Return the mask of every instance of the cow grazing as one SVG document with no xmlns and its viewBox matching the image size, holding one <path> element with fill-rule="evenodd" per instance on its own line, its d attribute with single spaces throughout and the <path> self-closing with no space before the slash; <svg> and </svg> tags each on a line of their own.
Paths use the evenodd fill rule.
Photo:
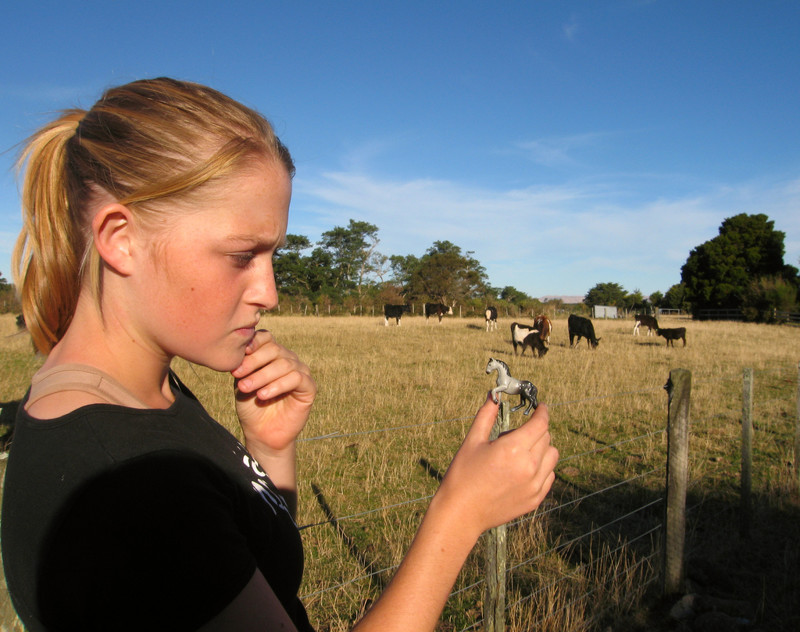
<svg viewBox="0 0 800 632">
<path fill-rule="evenodd" d="M 536 357 L 541 358 L 546 354 L 549 349 L 545 345 L 541 337 L 541 332 L 533 329 L 523 340 L 521 344 L 522 348 L 519 356 L 523 356 L 526 347 L 530 347 L 532 354 Z"/>
<path fill-rule="evenodd" d="M 592 322 L 587 318 L 581 317 L 574 314 L 570 314 L 568 320 L 568 328 L 571 348 L 573 345 L 573 339 L 577 338 L 575 345 L 576 347 L 582 337 L 585 337 L 590 348 L 594 349 L 598 346 L 600 339 L 596 338 Z"/>
<path fill-rule="evenodd" d="M 515 322 L 511 323 L 511 329 L 512 343 L 515 355 L 517 355 L 517 350 L 518 346 L 522 346 L 527 336 L 534 333 L 537 335 L 541 332 L 533 327 Z M 524 345 L 522 350 L 524 353 Z"/>
<path fill-rule="evenodd" d="M 654 335 L 659 326 L 657 320 L 654 316 L 643 314 L 635 314 L 635 324 L 633 332 L 633 335 L 639 335 L 639 328 L 642 324 L 648 328 L 647 336 Z"/>
<path fill-rule="evenodd" d="M 410 312 L 410 305 L 399 305 L 385 304 L 384 306 L 385 326 L 388 326 L 389 318 L 395 318 L 398 326 L 401 324 L 401 318 L 403 313 Z"/>
<path fill-rule="evenodd" d="M 683 346 L 686 346 L 686 327 L 681 327 L 679 328 L 660 328 L 656 330 L 656 334 L 665 338 L 667 348 L 671 345 L 674 347 L 674 341 L 680 338 L 683 342 Z"/>
<path fill-rule="evenodd" d="M 452 315 L 453 313 L 452 307 L 439 303 L 425 303 L 424 308 L 424 313 L 427 324 L 429 316 L 438 316 L 438 321 L 440 324 L 444 315 Z"/>
<path fill-rule="evenodd" d="M 496 330 L 497 326 L 497 309 L 493 306 L 488 306 L 485 312 L 486 328 L 487 332 L 491 330 Z"/>
<path fill-rule="evenodd" d="M 534 320 L 534 328 L 539 330 L 541 340 L 549 345 L 552 328 L 552 322 L 546 315 L 538 315 Z"/>
</svg>

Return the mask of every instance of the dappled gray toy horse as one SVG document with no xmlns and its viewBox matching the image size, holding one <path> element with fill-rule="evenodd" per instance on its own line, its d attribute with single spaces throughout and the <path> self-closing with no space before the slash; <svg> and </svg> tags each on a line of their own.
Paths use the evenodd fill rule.
<svg viewBox="0 0 800 632">
<path fill-rule="evenodd" d="M 528 415 L 531 409 L 535 409 L 538 405 L 537 397 L 538 391 L 537 387 L 529 381 L 516 379 L 510 375 L 509 368 L 506 363 L 498 359 L 490 358 L 486 368 L 487 374 L 497 370 L 497 385 L 491 392 L 494 403 L 498 403 L 498 392 L 505 392 L 510 395 L 520 394 L 520 404 L 511 409 L 512 412 L 518 410 L 524 406 L 527 400 L 528 405 L 523 414 Z"/>
</svg>

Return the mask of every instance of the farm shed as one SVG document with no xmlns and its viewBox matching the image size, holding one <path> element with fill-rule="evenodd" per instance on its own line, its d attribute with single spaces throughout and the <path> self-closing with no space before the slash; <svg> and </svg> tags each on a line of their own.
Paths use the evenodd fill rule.
<svg viewBox="0 0 800 632">
<path fill-rule="evenodd" d="M 617 307 L 615 306 L 607 306 L 595 305 L 592 309 L 592 317 L 596 319 L 599 318 L 618 318 Z"/>
</svg>

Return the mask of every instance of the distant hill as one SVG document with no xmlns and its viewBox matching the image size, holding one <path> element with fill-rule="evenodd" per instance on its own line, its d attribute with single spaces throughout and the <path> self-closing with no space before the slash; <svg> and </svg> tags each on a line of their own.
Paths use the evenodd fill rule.
<svg viewBox="0 0 800 632">
<path fill-rule="evenodd" d="M 564 295 L 558 296 L 554 295 L 550 295 L 546 296 L 539 297 L 539 300 L 543 302 L 556 299 L 556 300 L 560 300 L 565 304 L 578 304 L 583 302 L 584 296 L 570 296 Z"/>
</svg>

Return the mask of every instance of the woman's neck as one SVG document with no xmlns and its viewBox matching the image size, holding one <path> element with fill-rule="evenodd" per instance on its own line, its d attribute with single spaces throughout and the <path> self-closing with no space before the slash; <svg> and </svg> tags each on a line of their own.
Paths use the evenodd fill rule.
<svg viewBox="0 0 800 632">
<path fill-rule="evenodd" d="M 85 292 L 79 300 L 73 318 L 64 336 L 52 349 L 43 367 L 44 370 L 65 364 L 83 364 L 97 368 L 110 375 L 141 401 L 154 408 L 167 408 L 175 401 L 169 385 L 168 375 L 171 358 L 159 349 L 154 349 L 141 340 L 130 323 L 114 316 L 114 310 L 104 308 L 102 316 L 93 299 L 84 300 Z"/>
</svg>

